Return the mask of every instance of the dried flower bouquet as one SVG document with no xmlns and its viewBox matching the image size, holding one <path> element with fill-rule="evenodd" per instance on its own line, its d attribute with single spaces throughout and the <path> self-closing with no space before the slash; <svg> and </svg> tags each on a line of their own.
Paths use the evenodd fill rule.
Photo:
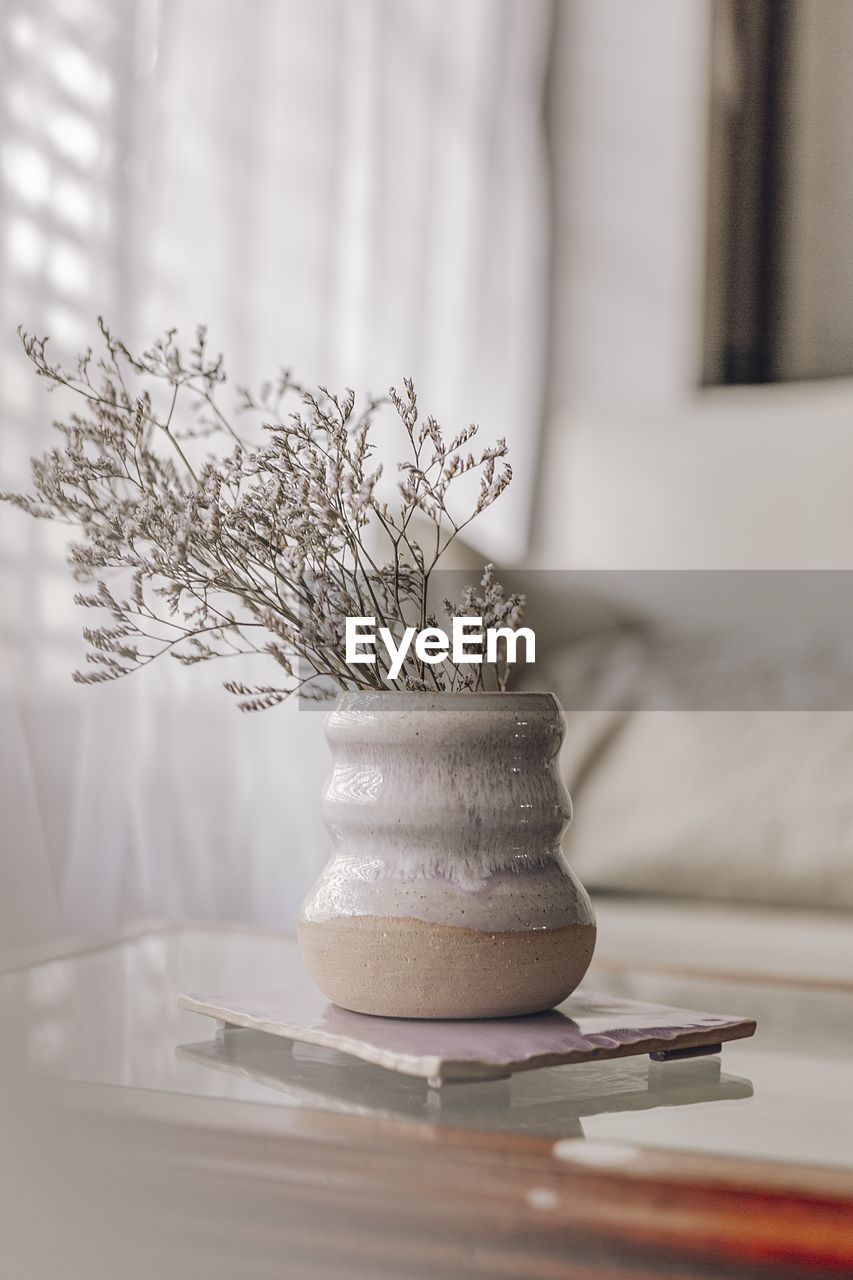
<svg viewBox="0 0 853 1280">
<path fill-rule="evenodd" d="M 168 652 L 187 665 L 218 658 L 265 654 L 279 664 L 279 683 L 251 685 L 236 679 L 225 684 L 246 711 L 272 707 L 296 689 L 326 693 L 329 685 L 349 689 L 456 690 L 506 686 L 507 664 L 426 666 L 411 650 L 396 680 L 383 667 L 346 664 L 343 626 L 348 615 L 372 616 L 397 637 L 409 623 L 422 629 L 436 624 L 428 609 L 429 578 L 452 540 L 503 493 L 512 476 L 503 439 L 475 455 L 467 449 L 478 429 L 471 424 L 448 441 L 434 417 L 421 417 L 412 380 L 356 410 L 355 393 L 302 388 L 286 370 L 256 393 L 240 388 L 234 416 L 222 409 L 220 391 L 227 378 L 221 356 L 211 355 L 203 326 L 186 352 L 172 329 L 137 356 L 99 319 L 103 348 L 97 357 L 89 349 L 70 367 L 50 361 L 46 341 L 19 330 L 27 356 L 50 388 L 75 392 L 78 407 L 54 423 L 62 442 L 32 464 L 33 493 L 0 495 L 35 517 L 65 522 L 83 535 L 68 550 L 74 578 L 90 587 L 75 597 L 79 605 L 108 611 L 108 624 L 85 629 L 88 669 L 73 678 L 89 685 L 125 676 Z M 479 589 L 469 587 L 458 604 L 443 603 L 448 616 L 480 616 L 485 627 L 516 626 L 524 600 L 504 592 L 487 565 Z M 393 496 L 380 485 L 381 467 L 373 465 L 372 427 L 379 411 L 395 414 L 405 451 Z M 448 506 L 448 493 L 469 472 L 480 479 L 472 507 L 463 515 Z"/>
</svg>

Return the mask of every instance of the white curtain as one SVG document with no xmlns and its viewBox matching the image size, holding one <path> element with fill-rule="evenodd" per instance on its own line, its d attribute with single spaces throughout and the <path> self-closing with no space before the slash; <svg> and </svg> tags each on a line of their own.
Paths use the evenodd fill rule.
<svg viewBox="0 0 853 1280">
<path fill-rule="evenodd" d="M 58 351 L 71 352 L 91 342 L 98 311 L 133 342 L 205 320 L 236 381 L 254 382 L 288 364 L 305 380 L 378 392 L 412 374 L 424 406 L 452 427 L 479 420 L 486 438 L 508 438 L 517 480 L 479 532 L 481 553 L 503 562 L 524 551 L 535 477 L 547 315 L 548 183 L 542 116 L 551 0 L 100 0 L 7 0 L 2 4 L 0 335 L 0 488 L 26 486 L 28 456 L 48 443 L 52 405 L 16 347 L 14 326 L 50 334 Z M 101 690 L 70 687 L 68 673 L 79 659 L 79 625 L 62 559 L 63 532 L 2 508 L 0 515 L 0 593 L 4 637 L 0 796 L 5 814 L 0 877 L 0 925 L 12 939 L 76 928 L 106 928 L 132 913 L 247 918 L 285 928 L 328 852 L 316 799 L 326 766 L 320 715 L 293 709 L 241 718 L 217 687 L 216 672 L 153 670 Z"/>
</svg>

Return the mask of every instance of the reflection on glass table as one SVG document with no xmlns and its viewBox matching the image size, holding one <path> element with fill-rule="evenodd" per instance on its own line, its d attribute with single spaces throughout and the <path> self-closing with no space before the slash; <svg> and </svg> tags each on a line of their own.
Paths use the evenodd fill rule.
<svg viewBox="0 0 853 1280">
<path fill-rule="evenodd" d="M 582 1136 L 581 1119 L 586 1116 L 752 1097 L 751 1081 L 722 1072 L 718 1057 L 660 1064 L 636 1058 L 554 1067 L 491 1082 L 446 1084 L 436 1091 L 420 1079 L 401 1075 L 324 1048 L 285 1041 L 262 1032 L 227 1027 L 213 1041 L 177 1047 L 177 1058 L 244 1080 L 249 1080 L 287 1096 L 289 1101 L 349 1114 L 418 1119 L 460 1127 L 547 1134 L 559 1137 Z"/>
<path fill-rule="evenodd" d="M 704 951 L 713 959 L 724 952 L 725 971 L 696 967 L 678 929 L 614 919 L 602 909 L 603 943 L 590 977 L 590 988 L 618 998 L 757 1018 L 756 1037 L 728 1043 L 720 1057 L 654 1064 L 644 1056 L 550 1067 L 487 1083 L 445 1084 L 441 1089 L 318 1046 L 297 1046 L 255 1030 L 226 1030 L 213 1042 L 210 1019 L 177 1006 L 179 992 L 275 989 L 295 957 L 294 940 L 240 928 L 158 925 L 16 961 L 0 974 L 0 1074 L 31 1084 L 12 1113 L 0 1157 L 9 1156 L 7 1222 L 25 1227 L 27 1254 L 35 1241 L 62 1254 L 44 1275 L 69 1275 L 70 1231 L 29 1229 L 55 1203 L 76 1231 L 79 1256 L 93 1243 L 99 1256 L 81 1275 L 103 1270 L 106 1234 L 112 1230 L 116 1275 L 137 1258 L 144 1276 L 282 1275 L 283 1258 L 301 1275 L 377 1277 L 404 1274 L 552 1276 L 565 1274 L 567 1258 L 585 1275 L 782 1276 L 853 1273 L 853 1074 L 850 1070 L 853 984 L 771 973 L 766 946 L 756 973 L 712 920 Z M 29 1263 L 14 1274 L 39 1275 Z"/>
<path fill-rule="evenodd" d="M 675 971 L 655 972 L 629 960 L 607 967 L 605 945 L 589 979 L 596 989 L 617 997 L 755 1017 L 759 1026 L 755 1038 L 725 1045 L 719 1082 L 713 1083 L 720 1059 L 650 1065 L 647 1058 L 541 1069 L 497 1086 L 451 1086 L 439 1111 L 422 1083 L 398 1079 L 334 1055 L 304 1049 L 290 1058 L 284 1042 L 250 1052 L 252 1040 L 235 1039 L 236 1059 L 209 1050 L 210 1020 L 177 1007 L 179 991 L 274 987 L 295 952 L 294 940 L 242 928 L 174 925 L 145 928 L 97 946 L 64 950 L 0 974 L 0 1004 L 4 1026 L 0 1057 L 25 1074 L 96 1086 L 142 1092 L 148 1107 L 169 1095 L 208 1100 L 214 1116 L 218 1101 L 307 1110 L 310 1096 L 321 1109 L 387 1111 L 402 1125 L 432 1119 L 459 1126 L 516 1128 L 567 1137 L 567 1121 L 582 1119 L 586 1137 L 597 1141 L 853 1170 L 852 988 L 761 979 Z M 623 939 L 626 955 L 653 958 L 649 932 L 630 937 L 629 921 L 619 918 L 606 935 Z M 176 1046 L 194 1046 L 195 1052 L 176 1053 Z M 224 1062 L 238 1070 L 213 1069 Z"/>
</svg>

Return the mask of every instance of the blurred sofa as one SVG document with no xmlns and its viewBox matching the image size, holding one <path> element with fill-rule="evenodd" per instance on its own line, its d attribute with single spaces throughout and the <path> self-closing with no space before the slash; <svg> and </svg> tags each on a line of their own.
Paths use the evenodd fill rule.
<svg viewBox="0 0 853 1280">
<path fill-rule="evenodd" d="M 564 851 L 600 904 L 602 955 L 643 945 L 660 954 L 673 949 L 699 967 L 748 964 L 828 980 L 849 977 L 853 953 L 853 645 L 853 502 L 853 383 L 837 381 L 709 390 L 664 411 L 575 412 L 553 423 L 547 436 L 531 562 L 537 571 L 519 575 L 531 590 L 531 613 L 540 643 L 535 668 L 524 673 L 525 687 L 554 689 L 566 707 L 569 727 L 561 765 L 576 807 Z M 776 601 L 762 613 L 755 600 L 763 593 Z"/>
</svg>

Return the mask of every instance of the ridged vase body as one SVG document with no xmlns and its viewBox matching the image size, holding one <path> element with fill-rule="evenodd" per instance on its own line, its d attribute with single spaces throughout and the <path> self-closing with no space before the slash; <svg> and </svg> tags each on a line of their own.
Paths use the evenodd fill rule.
<svg viewBox="0 0 853 1280">
<path fill-rule="evenodd" d="M 363 1013 L 412 1018 L 479 1018 L 524 1014 L 551 1008 L 572 992 L 587 970 L 595 944 L 595 919 L 588 896 L 563 859 L 560 840 L 571 819 L 571 800 L 556 767 L 566 722 L 557 700 L 550 694 L 446 694 L 342 693 L 326 721 L 333 766 L 323 796 L 325 818 L 336 852 L 302 907 L 298 930 L 303 957 L 319 988 L 337 1005 Z"/>
</svg>

